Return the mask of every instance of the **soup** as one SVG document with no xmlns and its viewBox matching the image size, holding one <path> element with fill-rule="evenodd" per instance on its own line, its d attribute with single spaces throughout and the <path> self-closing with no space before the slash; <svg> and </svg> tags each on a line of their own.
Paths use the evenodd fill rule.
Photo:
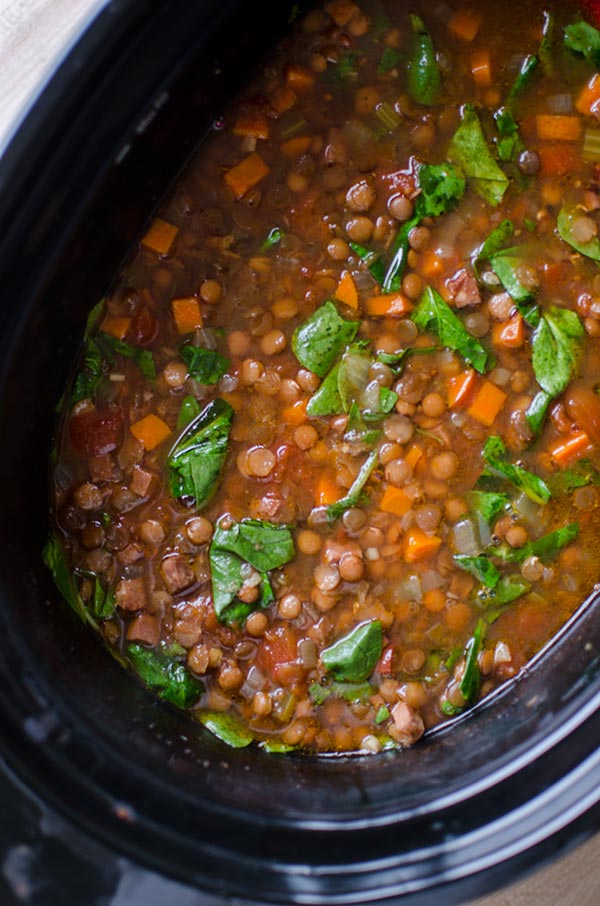
<svg viewBox="0 0 600 906">
<path fill-rule="evenodd" d="M 506 10 L 500 3 L 417 5 L 334 1 L 307 14 L 197 152 L 104 299 L 91 313 L 81 355 L 63 400 L 52 469 L 52 535 L 44 555 L 65 598 L 122 662 L 162 699 L 183 709 L 233 747 L 257 743 L 268 751 L 365 752 L 412 745 L 428 729 L 461 713 L 522 669 L 590 593 L 598 576 L 600 402 L 597 339 L 600 334 L 600 169 L 600 32 L 563 5 L 520 4 L 507 35 L 498 30 Z"/>
</svg>

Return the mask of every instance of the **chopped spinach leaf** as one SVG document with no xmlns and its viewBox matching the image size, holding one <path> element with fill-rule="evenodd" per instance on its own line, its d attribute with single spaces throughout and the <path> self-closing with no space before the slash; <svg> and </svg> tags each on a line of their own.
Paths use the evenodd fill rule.
<svg viewBox="0 0 600 906">
<path fill-rule="evenodd" d="M 498 583 L 492 594 L 489 597 L 488 604 L 498 607 L 506 605 L 516 600 L 531 589 L 530 583 L 518 574 L 503 577 Z"/>
<path fill-rule="evenodd" d="M 556 307 L 550 307 L 542 315 L 532 337 L 532 363 L 536 379 L 543 392 L 535 397 L 526 413 L 528 421 L 534 431 L 540 431 L 548 406 L 553 398 L 562 393 L 576 374 L 580 358 L 585 331 L 578 316 L 573 311 Z"/>
<path fill-rule="evenodd" d="M 107 350 L 114 354 L 120 354 L 131 359 L 138 367 L 144 376 L 151 380 L 156 379 L 156 369 L 152 351 L 134 346 L 101 331 L 96 338 L 96 343 L 107 358 L 111 357 L 106 354 Z"/>
<path fill-rule="evenodd" d="M 189 395 L 182 400 L 176 426 L 176 430 L 180 431 L 188 425 L 199 415 L 201 410 L 198 402 L 193 396 Z"/>
<path fill-rule="evenodd" d="M 534 73 L 538 67 L 540 62 L 539 57 L 535 54 L 528 54 L 525 58 L 515 79 L 508 96 L 508 105 L 512 106 L 529 84 Z"/>
<path fill-rule="evenodd" d="M 292 339 L 292 348 L 295 355 L 302 365 L 322 378 L 328 373 L 345 347 L 354 339 L 360 325 L 358 321 L 348 321 L 340 316 L 333 302 L 327 301 L 309 317 L 310 318 L 297 328 Z"/>
<path fill-rule="evenodd" d="M 418 328 L 424 331 L 431 330 L 437 335 L 442 345 L 460 353 L 479 373 L 484 373 L 488 362 L 488 354 L 479 341 L 466 330 L 462 323 L 443 299 L 433 288 L 426 286 L 417 306 L 412 314 L 412 320 Z"/>
<path fill-rule="evenodd" d="M 504 248 L 508 240 L 512 238 L 514 231 L 514 226 L 510 220 L 503 220 L 474 252 L 471 261 L 475 273 L 479 276 L 481 264 L 490 260 L 490 258 Z"/>
<path fill-rule="evenodd" d="M 83 601 L 76 588 L 71 571 L 69 567 L 63 547 L 57 535 L 51 534 L 42 552 L 42 559 L 51 572 L 57 589 L 76 614 L 84 623 L 96 628 L 95 620 Z"/>
<path fill-rule="evenodd" d="M 268 251 L 277 245 L 285 236 L 285 232 L 278 227 L 274 227 L 269 232 L 265 240 L 259 249 L 263 252 Z"/>
<path fill-rule="evenodd" d="M 497 586 L 500 579 L 500 573 L 491 561 L 484 555 L 474 556 L 458 555 L 454 555 L 454 560 L 457 565 L 472 575 L 488 588 L 493 589 Z"/>
<path fill-rule="evenodd" d="M 209 551 L 213 597 L 213 604 L 217 618 L 222 622 L 239 622 L 257 607 L 265 606 L 273 600 L 273 593 L 267 574 L 270 570 L 279 568 L 292 559 L 295 551 L 291 532 L 287 527 L 251 519 L 246 519 L 239 522 L 226 523 L 222 521 L 217 523 Z M 254 606 L 235 600 L 244 582 L 245 564 L 249 564 L 261 574 L 261 596 Z"/>
<path fill-rule="evenodd" d="M 479 118 L 473 107 L 468 104 L 463 107 L 462 121 L 451 142 L 448 152 L 449 159 L 460 167 L 475 189 L 489 203 L 495 207 L 501 202 L 509 182 L 507 177 L 498 166 L 487 144 Z"/>
<path fill-rule="evenodd" d="M 94 588 L 91 603 L 91 610 L 94 617 L 97 621 L 103 621 L 113 616 L 115 612 L 115 597 L 113 589 L 105 590 L 99 578 L 96 574 L 94 577 Z"/>
<path fill-rule="evenodd" d="M 530 541 L 522 548 L 518 552 L 518 563 L 532 556 L 536 556 L 543 560 L 547 560 L 553 558 L 558 552 L 562 548 L 576 539 L 579 533 L 579 522 L 574 522 L 568 524 L 542 536 L 534 541 Z"/>
<path fill-rule="evenodd" d="M 600 239 L 597 235 L 585 242 L 581 242 L 574 234 L 573 228 L 576 221 L 587 214 L 586 212 L 576 207 L 571 207 L 563 206 L 558 216 L 557 226 L 560 237 L 572 247 L 583 255 L 592 259 L 600 262 Z"/>
<path fill-rule="evenodd" d="M 386 47 L 383 52 L 378 65 L 377 70 L 377 75 L 385 75 L 400 65 L 404 60 L 404 54 L 392 47 Z"/>
<path fill-rule="evenodd" d="M 363 464 L 357 476 L 349 489 L 347 494 L 340 500 L 327 506 L 327 518 L 332 521 L 340 517 L 346 510 L 356 506 L 360 501 L 364 488 L 376 466 L 378 462 L 378 451 L 374 450 L 369 455 Z"/>
<path fill-rule="evenodd" d="M 473 635 L 466 645 L 464 654 L 466 663 L 464 672 L 459 687 L 461 693 L 467 703 L 471 702 L 476 696 L 479 690 L 481 679 L 481 675 L 478 664 L 478 657 L 482 647 L 482 642 L 486 627 L 484 622 L 481 618 L 478 622 Z"/>
<path fill-rule="evenodd" d="M 233 748 L 244 748 L 251 744 L 254 738 L 246 725 L 235 715 L 229 712 L 209 711 L 200 711 L 197 715 L 198 720 L 215 736 L 227 745 Z"/>
<path fill-rule="evenodd" d="M 551 496 L 550 490 L 544 481 L 536 475 L 520 466 L 507 461 L 507 449 L 500 436 L 490 436 L 485 443 L 483 451 L 483 458 L 487 465 L 486 473 L 502 477 L 521 490 L 531 499 L 540 504 L 547 503 Z"/>
<path fill-rule="evenodd" d="M 564 32 L 564 43 L 567 48 L 574 53 L 583 57 L 590 66 L 597 70 L 600 70 L 600 32 L 595 28 L 584 21 L 579 21 L 565 27 Z"/>
<path fill-rule="evenodd" d="M 491 523 L 496 517 L 509 503 L 509 499 L 508 495 L 500 493 L 473 490 L 467 493 L 467 501 L 473 513 L 482 517 L 486 522 Z"/>
<path fill-rule="evenodd" d="M 423 165 L 418 171 L 418 180 L 421 192 L 416 201 L 416 210 L 421 217 L 429 216 L 434 217 L 439 216 L 453 209 L 464 194 L 466 184 L 463 175 L 451 164 L 446 163 L 439 165 Z"/>
<path fill-rule="evenodd" d="M 385 278 L 385 266 L 379 255 L 373 251 L 358 243 L 354 242 L 349 243 L 351 249 L 359 258 L 367 268 L 377 283 L 382 285 Z"/>
<path fill-rule="evenodd" d="M 127 655 L 133 667 L 145 684 L 161 698 L 181 708 L 188 708 L 195 703 L 204 690 L 204 685 L 190 673 L 184 664 L 168 658 L 163 652 L 152 649 L 146 648 L 138 644 L 130 644 L 127 648 Z"/>
<path fill-rule="evenodd" d="M 421 18 L 415 14 L 411 14 L 410 18 L 413 35 L 413 40 L 408 63 L 408 87 L 409 93 L 414 101 L 425 106 L 433 106 L 439 102 L 442 90 L 442 81 L 440 71 L 437 63 L 435 51 L 431 38 Z"/>
<path fill-rule="evenodd" d="M 400 290 L 403 276 L 407 265 L 409 249 L 409 236 L 413 228 L 419 224 L 421 217 L 417 212 L 408 220 L 403 223 L 399 228 L 392 246 L 392 259 L 385 274 L 382 287 L 384 293 L 395 292 Z"/>
<path fill-rule="evenodd" d="M 329 415 L 340 414 L 344 412 L 344 408 L 338 387 L 338 377 L 341 363 L 337 362 L 325 377 L 322 383 L 310 399 L 307 405 L 306 412 L 309 417 L 320 417 Z"/>
<path fill-rule="evenodd" d="M 367 679 L 373 671 L 381 655 L 383 634 L 382 626 L 379 620 L 374 619 L 362 622 L 344 636 L 328 647 L 322 653 L 321 658 L 325 667 L 336 681 L 360 683 Z"/>
<path fill-rule="evenodd" d="M 208 501 L 215 489 L 215 484 L 227 455 L 229 436 L 233 414 L 232 406 L 218 397 L 207 405 L 184 429 L 170 450 L 167 457 L 170 491 L 173 498 L 194 497 L 198 509 Z"/>
<path fill-rule="evenodd" d="M 202 384 L 211 385 L 217 384 L 227 372 L 230 366 L 230 361 L 216 350 L 211 349 L 187 343 L 180 348 L 180 354 L 187 366 L 190 377 Z"/>
<path fill-rule="evenodd" d="M 570 467 L 562 470 L 554 475 L 550 481 L 551 489 L 553 493 L 567 493 L 577 488 L 589 485 L 600 485 L 600 473 L 588 459 L 582 459 Z"/>
<path fill-rule="evenodd" d="M 460 715 L 464 709 L 451 703 L 450 701 L 446 700 L 440 704 L 440 709 L 445 716 L 450 717 L 454 717 Z"/>
<path fill-rule="evenodd" d="M 534 326 L 539 322 L 539 311 L 537 306 L 530 305 L 535 296 L 535 289 L 523 283 L 521 272 L 525 260 L 519 248 L 509 248 L 501 251 L 491 256 L 488 260 L 492 269 L 499 279 L 505 289 L 512 298 L 528 323 Z"/>
<path fill-rule="evenodd" d="M 361 409 L 362 396 L 369 381 L 369 373 L 372 361 L 370 354 L 360 345 L 351 345 L 345 350 L 340 361 L 338 373 L 338 391 L 343 407 L 343 411 L 348 412 L 353 402 L 357 403 Z"/>
<path fill-rule="evenodd" d="M 391 717 L 390 712 L 388 708 L 383 704 L 378 710 L 375 717 L 375 724 L 379 725 L 383 723 Z"/>
</svg>

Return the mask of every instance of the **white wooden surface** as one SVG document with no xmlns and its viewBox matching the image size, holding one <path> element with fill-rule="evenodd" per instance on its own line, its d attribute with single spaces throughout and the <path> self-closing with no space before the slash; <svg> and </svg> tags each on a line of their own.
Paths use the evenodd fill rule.
<svg viewBox="0 0 600 906">
<path fill-rule="evenodd" d="M 16 126 L 26 106 L 36 95 L 82 29 L 90 22 L 104 4 L 104 0 L 0 0 L 0 152 Z M 600 837 L 598 836 L 543 871 L 501 892 L 478 901 L 470 906 L 600 906 Z"/>
</svg>

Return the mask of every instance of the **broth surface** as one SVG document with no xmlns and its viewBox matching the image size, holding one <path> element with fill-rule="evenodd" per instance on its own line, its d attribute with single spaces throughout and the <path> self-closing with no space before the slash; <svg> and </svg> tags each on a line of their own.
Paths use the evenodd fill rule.
<svg viewBox="0 0 600 906">
<path fill-rule="evenodd" d="M 62 593 L 112 650 L 161 698 L 184 709 L 231 745 L 259 744 L 271 751 L 368 752 L 415 743 L 426 729 L 459 714 L 522 669 L 592 591 L 599 573 L 600 315 L 600 75 L 600 33 L 582 22 L 574 6 L 556 3 L 484 4 L 334 2 L 307 14 L 197 152 L 90 321 L 81 357 L 64 401 L 52 471 L 54 532 L 45 553 Z"/>
</svg>

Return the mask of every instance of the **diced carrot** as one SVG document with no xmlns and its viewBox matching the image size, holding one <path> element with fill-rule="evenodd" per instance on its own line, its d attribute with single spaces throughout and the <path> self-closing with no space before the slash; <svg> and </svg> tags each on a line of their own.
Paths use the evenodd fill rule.
<svg viewBox="0 0 600 906">
<path fill-rule="evenodd" d="M 360 12 L 359 7 L 351 0 L 332 0 L 324 7 L 331 17 L 339 27 L 344 27 L 356 14 Z"/>
<path fill-rule="evenodd" d="M 233 134 L 247 137 L 249 136 L 258 139 L 269 139 L 269 125 L 266 117 L 262 114 L 256 113 L 250 114 L 240 114 L 233 128 Z"/>
<path fill-rule="evenodd" d="M 422 255 L 419 269 L 420 273 L 423 277 L 430 277 L 437 276 L 444 271 L 444 260 L 438 255 L 434 249 L 430 249 L 425 251 Z"/>
<path fill-rule="evenodd" d="M 600 116 L 600 74 L 596 73 L 592 77 L 582 90 L 579 95 L 575 103 L 576 109 L 583 114 L 589 116 Z"/>
<path fill-rule="evenodd" d="M 173 314 L 179 333 L 183 335 L 190 333 L 203 325 L 203 321 L 198 300 L 194 296 L 177 298 L 172 300 L 172 306 Z"/>
<path fill-rule="evenodd" d="M 492 332 L 492 341 L 495 345 L 510 348 L 520 348 L 524 342 L 524 324 L 522 315 L 517 311 L 511 318 L 504 322 L 494 324 Z"/>
<path fill-rule="evenodd" d="M 560 145 L 546 145 L 539 148 L 538 153 L 540 160 L 540 172 L 542 176 L 561 175 L 565 175 L 575 168 L 580 158 L 576 150 L 572 145 L 566 144 Z"/>
<path fill-rule="evenodd" d="M 340 496 L 340 489 L 336 483 L 332 475 L 323 472 L 318 479 L 315 488 L 315 500 L 316 506 L 327 506 L 337 501 Z"/>
<path fill-rule="evenodd" d="M 178 227 L 157 217 L 153 222 L 148 230 L 141 240 L 141 244 L 161 255 L 166 255 L 168 254 L 179 231 Z"/>
<path fill-rule="evenodd" d="M 406 454 L 405 459 L 408 464 L 414 469 L 423 456 L 423 448 L 416 444 L 413 444 Z"/>
<path fill-rule="evenodd" d="M 538 114 L 535 119 L 538 138 L 544 141 L 563 141 L 576 142 L 580 139 L 581 133 L 581 121 L 578 116 L 558 115 Z"/>
<path fill-rule="evenodd" d="M 349 271 L 344 271 L 335 292 L 335 298 L 341 302 L 356 310 L 358 307 L 358 295 L 353 277 Z"/>
<path fill-rule="evenodd" d="M 448 404 L 450 408 L 467 404 L 476 386 L 476 375 L 474 369 L 467 369 L 467 370 L 453 377 L 448 378 L 447 383 L 447 390 Z"/>
<path fill-rule="evenodd" d="M 295 93 L 301 93 L 309 91 L 313 88 L 315 81 L 315 76 L 314 72 L 307 68 L 298 64 L 288 64 L 285 71 L 286 85 Z"/>
<path fill-rule="evenodd" d="M 398 516 L 403 516 L 412 508 L 412 501 L 403 489 L 389 485 L 386 489 L 380 503 L 380 509 L 384 512 L 391 513 Z"/>
<path fill-rule="evenodd" d="M 582 456 L 588 449 L 590 445 L 590 440 L 588 434 L 583 430 L 578 432 L 561 438 L 550 447 L 549 451 L 555 463 L 560 466 L 563 466 L 569 462 Z"/>
<path fill-rule="evenodd" d="M 296 427 L 304 423 L 307 419 L 306 409 L 308 400 L 297 400 L 282 410 L 282 416 L 286 423 L 293 427 Z"/>
<path fill-rule="evenodd" d="M 489 51 L 487 48 L 482 48 L 472 53 L 470 60 L 471 72 L 474 80 L 477 85 L 481 87 L 488 87 L 492 84 L 491 71 L 491 67 Z"/>
<path fill-rule="evenodd" d="M 387 294 L 381 294 L 373 297 L 367 301 L 366 306 L 367 314 L 373 317 L 403 317 L 412 311 L 413 305 L 407 297 L 400 293 L 391 293 Z"/>
<path fill-rule="evenodd" d="M 279 87 L 270 98 L 271 106 L 281 115 L 294 107 L 297 101 L 297 95 L 285 84 Z"/>
<path fill-rule="evenodd" d="M 156 447 L 170 435 L 171 431 L 167 424 L 155 414 L 151 413 L 140 420 L 131 425 L 130 429 L 135 438 L 141 441 L 146 450 L 150 451 Z"/>
<path fill-rule="evenodd" d="M 132 319 L 128 317 L 123 317 L 107 315 L 104 319 L 100 327 L 101 330 L 110 335 L 118 339 L 123 340 L 128 332 Z"/>
<path fill-rule="evenodd" d="M 507 399 L 507 395 L 501 389 L 487 380 L 479 389 L 472 404 L 467 410 L 468 414 L 473 418 L 489 428 L 492 425 Z"/>
<path fill-rule="evenodd" d="M 481 23 L 481 15 L 476 11 L 469 9 L 461 9 L 452 17 L 448 25 L 449 29 L 457 36 L 468 42 L 473 41 L 479 30 Z"/>
<path fill-rule="evenodd" d="M 437 536 L 427 534 L 417 526 L 412 526 L 407 532 L 404 537 L 403 544 L 403 552 L 404 560 L 408 563 L 413 563 L 426 558 L 434 554 L 439 548 L 442 542 L 441 538 Z"/>
<path fill-rule="evenodd" d="M 446 604 L 446 596 L 441 588 L 433 588 L 423 594 L 423 604 L 430 612 L 439 612 L 445 608 Z"/>
<path fill-rule="evenodd" d="M 223 399 L 231 405 L 235 412 L 239 412 L 245 407 L 246 403 L 245 397 L 238 391 L 231 391 L 229 392 L 222 392 L 220 395 Z"/>
<path fill-rule="evenodd" d="M 258 183 L 268 174 L 270 169 L 263 159 L 257 152 L 253 152 L 246 158 L 226 172 L 224 177 L 226 182 L 236 197 L 241 198 L 254 186 Z"/>
<path fill-rule="evenodd" d="M 307 151 L 310 145 L 312 140 L 310 136 L 296 136 L 283 143 L 281 146 L 281 150 L 284 155 L 291 158 L 299 157 Z"/>
</svg>

